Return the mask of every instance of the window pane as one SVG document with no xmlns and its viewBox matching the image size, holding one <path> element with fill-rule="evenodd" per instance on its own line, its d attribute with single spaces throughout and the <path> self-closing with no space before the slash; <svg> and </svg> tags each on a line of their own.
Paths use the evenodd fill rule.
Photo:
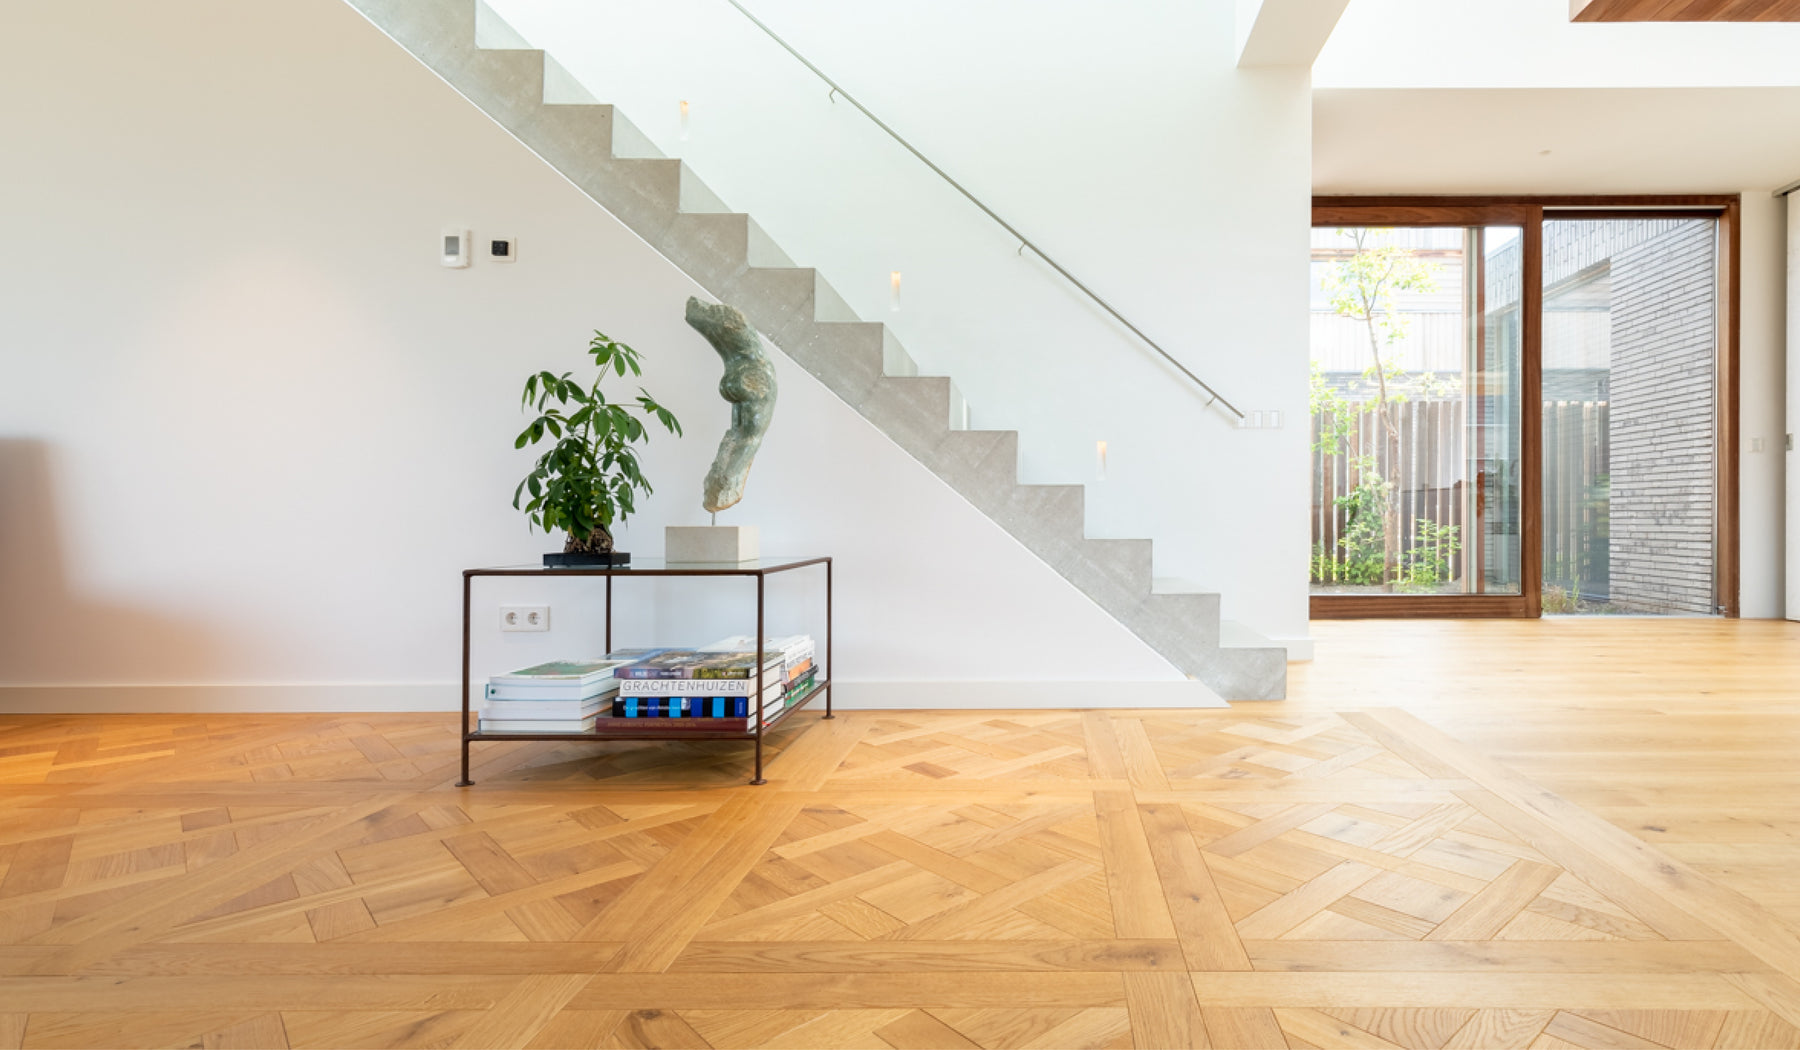
<svg viewBox="0 0 1800 1050">
<path fill-rule="evenodd" d="M 1714 219 L 1620 219 L 1544 223 L 1543 435 L 1544 613 L 1714 614 L 1718 326 L 1717 229 Z"/>
<path fill-rule="evenodd" d="M 1314 230 L 1312 328 L 1312 588 L 1316 594 L 1434 594 L 1519 593 L 1519 249 L 1519 228 L 1352 228 Z"/>
</svg>

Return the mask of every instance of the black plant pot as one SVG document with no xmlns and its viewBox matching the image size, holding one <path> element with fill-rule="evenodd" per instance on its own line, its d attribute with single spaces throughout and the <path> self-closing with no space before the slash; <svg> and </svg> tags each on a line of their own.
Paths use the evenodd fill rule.
<svg viewBox="0 0 1800 1050">
<path fill-rule="evenodd" d="M 578 568 L 617 567 L 630 565 L 630 553 L 614 551 L 609 553 L 570 553 L 560 552 L 543 554 L 543 565 L 547 568 Z"/>
</svg>

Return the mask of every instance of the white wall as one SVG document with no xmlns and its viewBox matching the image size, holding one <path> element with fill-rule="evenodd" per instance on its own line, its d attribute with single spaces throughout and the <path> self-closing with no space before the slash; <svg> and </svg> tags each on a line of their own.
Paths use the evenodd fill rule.
<svg viewBox="0 0 1800 1050">
<path fill-rule="evenodd" d="M 1739 468 L 1740 615 L 1749 618 L 1782 618 L 1786 610 L 1786 474 L 1784 448 L 1787 414 L 1786 257 L 1786 207 L 1766 189 L 1746 190 L 1741 197 L 1742 240 L 1741 245 L 1739 428 L 1738 462 Z"/>
<path fill-rule="evenodd" d="M 0 706 L 132 706 L 124 686 L 203 685 L 135 694 L 180 706 L 449 707 L 458 665 L 459 569 L 530 561 L 552 545 L 507 504 L 529 456 L 512 450 L 518 385 L 529 370 L 582 368 L 581 347 L 596 326 L 639 347 L 651 362 L 643 383 L 679 413 L 690 437 L 652 441 L 646 463 L 659 493 L 621 535 L 624 549 L 659 554 L 664 523 L 700 523 L 699 483 L 728 412 L 716 395 L 717 357 L 680 319 L 692 284 L 337 0 L 77 0 L 7 7 L 0 42 L 0 223 L 13 247 L 0 260 L 0 687 Z M 873 696 L 1031 703 L 1030 688 L 899 690 L 878 683 L 1112 680 L 1168 700 L 1197 689 L 784 358 L 780 408 L 735 521 L 760 524 L 765 551 L 836 554 L 839 677 Z M 565 590 L 494 589 L 477 609 L 477 676 L 545 654 L 597 649 L 593 601 Z M 691 622 L 672 605 L 621 623 L 618 644 L 695 640 L 742 624 L 714 600 Z M 519 237 L 519 262 L 448 271 L 435 264 L 437 232 L 450 224 Z M 502 597 L 553 602 L 551 635 L 499 637 L 493 607 Z M 804 594 L 784 590 L 776 627 L 817 623 Z"/>
<path fill-rule="evenodd" d="M 975 427 L 1020 430 L 1023 480 L 1088 483 L 1088 535 L 1154 538 L 1157 575 L 1188 578 L 1223 593 L 1224 615 L 1281 640 L 1303 640 L 1307 630 L 1305 414 L 1309 96 L 1305 69 L 1236 70 L 1233 0 L 1130 0 L 1118 3 L 932 0 L 887 6 L 804 0 L 757 0 L 747 6 L 865 105 L 1243 409 L 1282 412 L 1282 430 L 1240 430 L 1202 395 L 879 130 L 722 0 L 569 3 L 564 0 L 490 0 L 499 14 L 637 124 L 667 153 L 683 157 L 731 208 L 751 213 L 799 264 L 817 266 L 862 316 L 889 322 L 925 372 L 952 375 L 970 402 Z M 890 311 L 890 272 L 903 272 L 902 310 Z M 1108 442 L 1108 475 L 1098 484 L 1096 442 Z M 685 139 L 678 102 L 690 103 Z"/>
<path fill-rule="evenodd" d="M 1782 199 L 1780 209 L 1785 218 L 1785 240 L 1784 244 L 1786 311 L 1783 330 L 1786 337 L 1786 363 L 1789 382 L 1784 391 L 1789 433 L 1800 419 L 1800 373 L 1800 209 L 1793 206 L 1790 195 Z M 1794 505 L 1800 502 L 1800 453 L 1788 449 L 1784 455 L 1785 502 L 1787 511 L 1785 537 L 1789 544 L 1800 550 L 1800 508 Z M 1800 557 L 1787 560 L 1785 571 L 1785 615 L 1791 619 L 1800 619 Z"/>
</svg>

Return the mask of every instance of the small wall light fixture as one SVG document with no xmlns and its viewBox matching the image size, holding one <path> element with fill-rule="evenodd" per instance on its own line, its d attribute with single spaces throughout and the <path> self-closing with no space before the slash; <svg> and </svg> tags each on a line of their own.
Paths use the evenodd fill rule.
<svg viewBox="0 0 1800 1050">
<path fill-rule="evenodd" d="M 890 275 L 891 290 L 890 301 L 890 311 L 897 312 L 901 309 L 901 291 L 902 275 L 900 270 L 893 270 Z"/>
<path fill-rule="evenodd" d="M 1099 440 L 1097 444 L 1097 478 L 1103 482 L 1106 478 L 1108 447 L 1108 443 L 1104 440 Z"/>
<path fill-rule="evenodd" d="M 690 107 L 689 100 L 679 100 L 679 139 L 683 141 L 688 140 Z"/>
</svg>

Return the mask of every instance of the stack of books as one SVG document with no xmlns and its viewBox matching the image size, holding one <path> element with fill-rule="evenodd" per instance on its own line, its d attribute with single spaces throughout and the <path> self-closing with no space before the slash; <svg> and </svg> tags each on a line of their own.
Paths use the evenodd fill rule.
<svg viewBox="0 0 1800 1050">
<path fill-rule="evenodd" d="M 762 670 L 763 690 L 758 696 L 755 653 L 690 650 L 671 650 L 620 669 L 620 689 L 613 701 L 613 721 L 608 728 L 625 728 L 619 722 L 654 718 L 658 723 L 642 727 L 646 732 L 671 728 L 665 719 L 735 719 L 753 733 L 757 716 L 766 724 L 779 712 L 782 691 L 780 655 L 768 653 Z"/>
<path fill-rule="evenodd" d="M 610 654 L 606 658 L 554 661 L 491 677 L 485 689 L 485 701 L 478 725 L 482 732 L 577 733 L 592 732 L 602 708 L 620 688 L 614 672 L 633 663 L 634 654 Z"/>
<path fill-rule="evenodd" d="M 770 725 L 783 711 L 789 697 L 798 698 L 813 687 L 811 638 L 797 636 L 789 639 L 770 639 L 764 646 L 760 695 L 757 689 L 756 653 L 747 638 L 727 639 L 699 649 L 665 651 L 617 670 L 619 686 L 606 727 L 608 732 L 640 732 L 646 735 L 687 732 L 756 732 L 758 725 Z"/>
<path fill-rule="evenodd" d="M 797 699 L 810 691 L 816 680 L 816 645 L 809 634 L 766 638 L 763 644 L 764 653 L 780 653 L 782 660 L 782 675 L 784 702 Z M 754 639 L 749 636 L 734 636 L 701 648 L 703 652 L 748 652 L 754 647 Z"/>
</svg>

